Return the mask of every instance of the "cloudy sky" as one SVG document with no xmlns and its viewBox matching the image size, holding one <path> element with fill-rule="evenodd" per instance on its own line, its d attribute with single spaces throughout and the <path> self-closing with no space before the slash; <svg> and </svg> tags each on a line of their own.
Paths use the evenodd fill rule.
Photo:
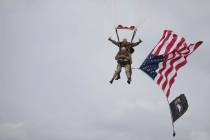
<svg viewBox="0 0 210 140">
<path fill-rule="evenodd" d="M 157 1 L 147 0 L 0 0 L 0 125 L 0 140 L 141 140 L 165 140 L 172 139 L 172 130 L 169 110 L 166 99 L 163 93 L 147 75 L 137 69 L 133 71 L 132 84 L 128 85 L 123 71 L 121 80 L 113 83 L 112 85 L 108 83 L 114 72 L 116 65 L 114 57 L 118 49 L 106 40 L 109 36 L 115 39 L 114 28 L 117 24 L 135 25 L 139 28 L 134 42 L 140 38 L 144 41 L 135 51 L 133 58 L 133 67 L 138 67 L 160 38 L 163 30 L 169 28 L 181 36 L 185 37 L 189 43 L 200 40 L 204 41 L 203 45 L 193 54 L 189 58 L 189 63 L 181 70 L 171 91 L 171 99 L 184 92 L 189 102 L 189 108 L 185 115 L 175 123 L 177 135 L 174 139 L 197 140 L 210 140 L 210 112 L 209 108 L 210 88 L 210 50 L 209 46 L 210 4 L 209 0 L 161 0 Z M 131 37 L 131 33 L 127 32 L 122 36 Z"/>
</svg>

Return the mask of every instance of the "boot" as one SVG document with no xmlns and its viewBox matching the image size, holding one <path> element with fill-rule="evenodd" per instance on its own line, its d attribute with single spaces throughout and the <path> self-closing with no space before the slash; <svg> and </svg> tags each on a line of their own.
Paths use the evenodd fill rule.
<svg viewBox="0 0 210 140">
<path fill-rule="evenodd" d="M 126 71 L 126 75 L 128 80 L 127 81 L 128 84 L 132 83 L 131 82 L 131 75 L 130 71 Z"/>
<path fill-rule="evenodd" d="M 116 70 L 113 76 L 113 77 L 109 82 L 112 84 L 116 76 L 117 77 L 118 76 L 118 72 Z"/>
<path fill-rule="evenodd" d="M 112 84 L 114 80 L 115 79 L 111 79 L 109 82 L 111 83 L 109 84 Z"/>
<path fill-rule="evenodd" d="M 128 85 L 129 84 L 131 83 L 131 79 L 130 77 L 127 81 Z"/>
<path fill-rule="evenodd" d="M 119 73 L 116 78 L 115 79 L 115 80 L 119 80 L 121 78 Z"/>
</svg>

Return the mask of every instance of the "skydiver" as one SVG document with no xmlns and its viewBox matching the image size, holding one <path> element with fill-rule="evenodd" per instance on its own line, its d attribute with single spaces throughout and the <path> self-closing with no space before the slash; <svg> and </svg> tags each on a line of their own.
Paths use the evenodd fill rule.
<svg viewBox="0 0 210 140">
<path fill-rule="evenodd" d="M 120 74 L 122 66 L 123 67 L 125 67 L 125 71 L 127 78 L 127 83 L 130 84 L 131 80 L 132 68 L 131 70 L 132 58 L 131 54 L 134 52 L 133 46 L 134 47 L 140 44 L 142 41 L 140 38 L 139 41 L 135 43 L 128 42 L 127 39 L 123 39 L 123 41 L 119 42 L 121 41 L 116 42 L 118 41 L 113 40 L 110 38 L 107 39 L 112 42 L 114 44 L 119 47 L 119 50 L 116 56 L 115 55 L 115 60 L 117 60 L 117 67 L 112 79 L 109 82 L 112 84 L 115 78 L 115 80 L 121 79 L 120 78 Z"/>
</svg>

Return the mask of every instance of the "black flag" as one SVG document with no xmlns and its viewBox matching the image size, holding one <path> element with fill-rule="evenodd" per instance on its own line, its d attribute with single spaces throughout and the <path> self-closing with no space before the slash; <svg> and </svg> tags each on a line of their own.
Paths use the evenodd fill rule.
<svg viewBox="0 0 210 140">
<path fill-rule="evenodd" d="M 186 112 L 188 108 L 188 103 L 186 98 L 184 94 L 181 94 L 180 96 L 175 99 L 170 103 L 170 107 L 172 115 L 173 121 L 174 122 Z"/>
</svg>

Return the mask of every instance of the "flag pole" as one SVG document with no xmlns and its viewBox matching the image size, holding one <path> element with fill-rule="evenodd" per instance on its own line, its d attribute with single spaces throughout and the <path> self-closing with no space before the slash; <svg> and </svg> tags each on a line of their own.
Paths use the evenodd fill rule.
<svg viewBox="0 0 210 140">
<path fill-rule="evenodd" d="M 176 134 L 175 131 L 173 119 L 172 112 L 171 110 L 169 101 L 167 96 L 166 95 L 167 102 L 169 106 L 170 113 L 171 117 L 171 121 L 173 130 L 173 136 L 174 138 Z"/>
</svg>

